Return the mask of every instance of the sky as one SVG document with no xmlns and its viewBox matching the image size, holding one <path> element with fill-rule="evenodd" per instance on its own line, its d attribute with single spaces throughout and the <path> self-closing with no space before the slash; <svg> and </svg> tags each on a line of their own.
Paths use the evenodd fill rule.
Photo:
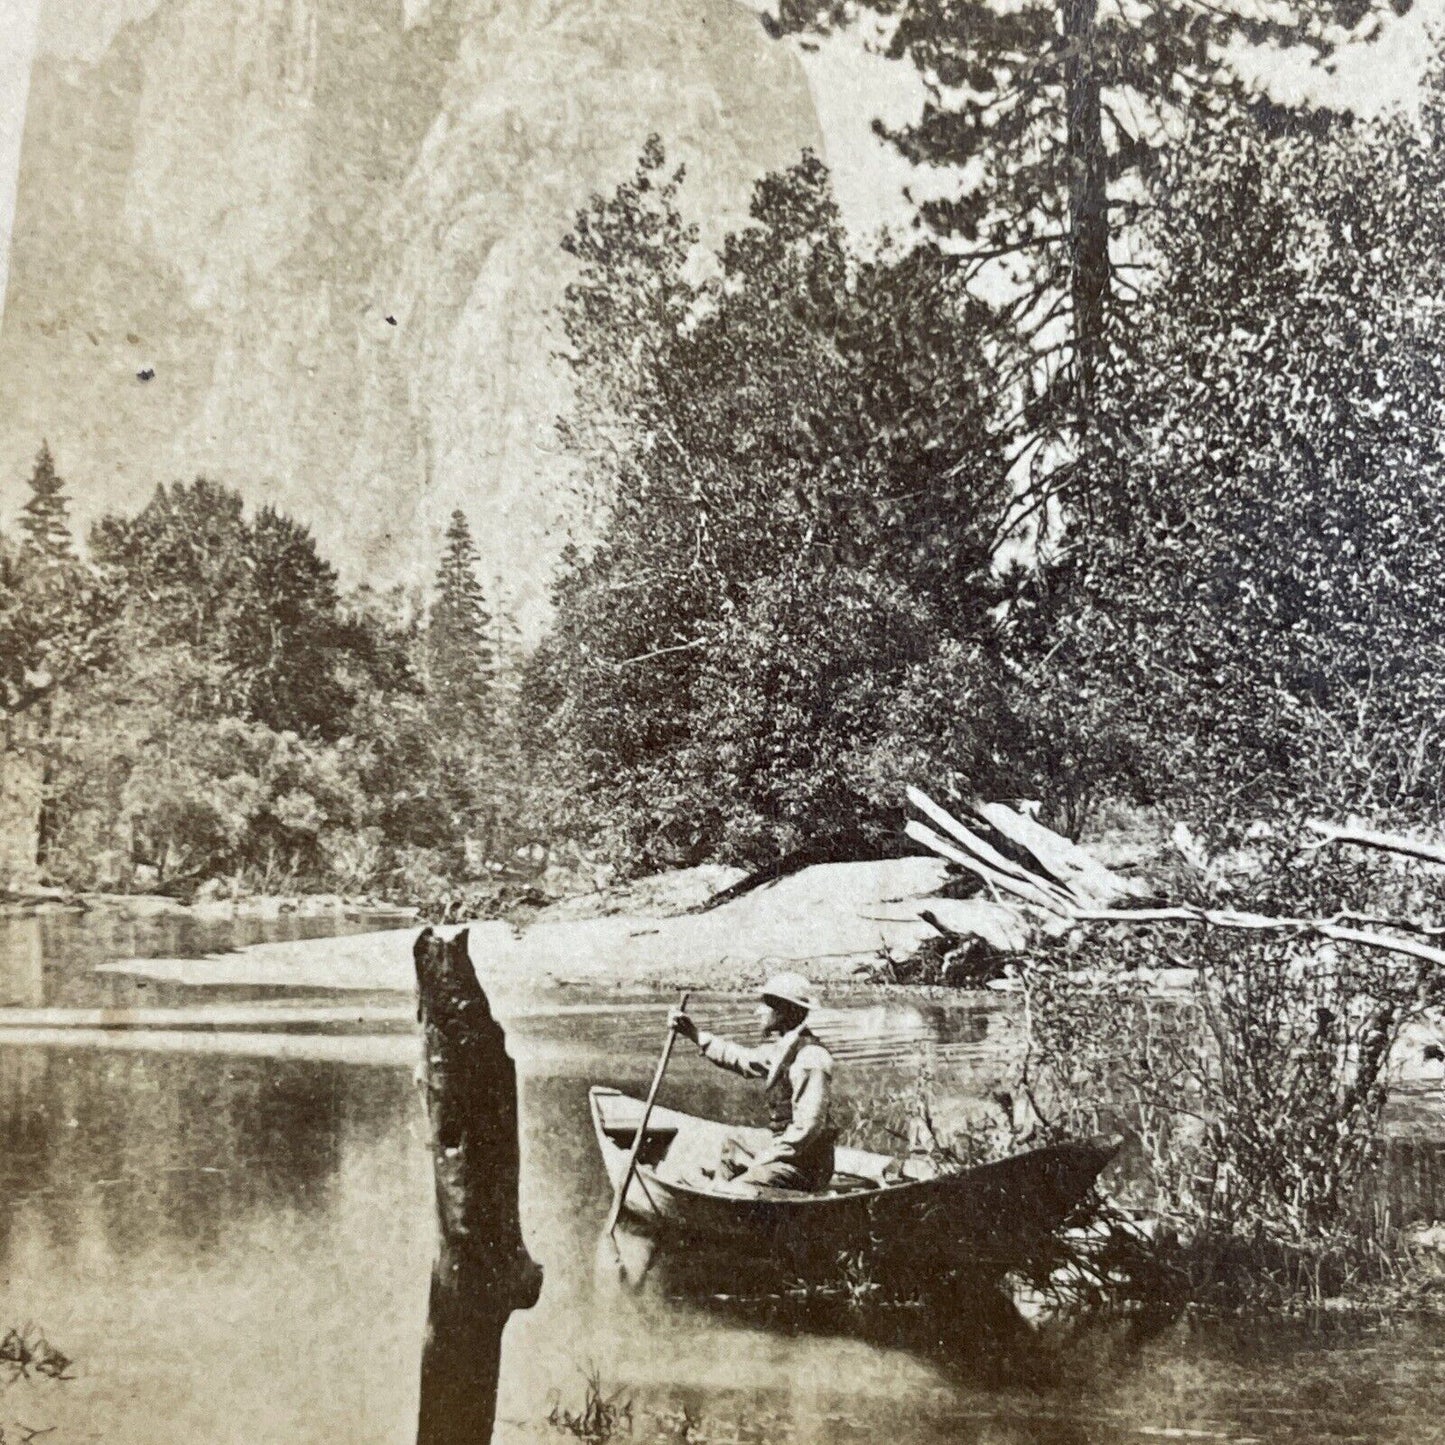
<svg viewBox="0 0 1445 1445">
<path fill-rule="evenodd" d="M 906 68 L 867 54 L 853 41 L 833 41 L 803 55 L 844 219 L 860 234 L 907 221 L 908 211 L 902 192 L 908 167 L 871 133 L 875 115 L 896 124 L 915 113 L 922 97 L 918 82 Z M 44 53 L 95 61 L 121 25 L 154 9 L 159 0 L 0 0 L 0 318 L 3 312 L 16 179 L 31 64 L 37 48 Z M 1271 54 L 1263 72 L 1270 89 L 1282 99 L 1313 93 L 1367 112 L 1408 100 L 1428 49 L 1427 27 L 1445 22 L 1445 0 L 1419 0 L 1405 18 L 1387 17 L 1377 40 L 1339 55 L 1332 75 L 1321 76 L 1303 55 Z M 409 17 L 419 18 L 431 0 L 406 0 Z"/>
</svg>

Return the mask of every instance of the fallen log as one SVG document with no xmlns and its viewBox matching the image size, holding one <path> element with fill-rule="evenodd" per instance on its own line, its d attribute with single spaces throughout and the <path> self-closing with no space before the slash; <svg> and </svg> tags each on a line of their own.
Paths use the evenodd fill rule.
<svg viewBox="0 0 1445 1445">
<path fill-rule="evenodd" d="M 539 1295 L 542 1272 L 523 1242 L 518 1203 L 520 1156 L 515 1068 L 469 958 L 467 931 L 445 940 L 426 928 L 413 947 L 424 1052 L 422 1079 L 429 1123 L 439 1231 L 438 1253 L 431 1276 L 428 1318 L 422 1354 L 417 1445 L 473 1445 L 490 1440 L 495 1419 L 502 1336 L 511 1312 L 532 1307 Z"/>
<path fill-rule="evenodd" d="M 965 843 L 976 835 L 916 789 L 909 789 L 909 800 L 949 829 L 958 842 L 952 842 L 922 823 L 910 820 L 905 831 L 909 837 L 979 876 L 989 887 L 1074 924 L 1110 924 L 1144 926 L 1167 924 L 1204 925 L 1244 931 L 1293 933 L 1388 952 L 1445 967 L 1445 950 L 1419 940 L 1353 926 L 1344 920 L 1374 921 L 1343 913 L 1326 918 L 1277 917 L 1229 909 L 1213 909 L 1190 905 L 1159 907 L 1100 907 L 1087 905 L 1053 879 L 992 851 Z M 1330 841 L 1366 842 L 1372 846 L 1385 846 L 1373 839 L 1388 839 L 1390 843 L 1406 844 L 1410 841 L 1358 830 L 1338 829 L 1329 824 L 1310 824 L 1314 831 L 1328 834 Z M 1429 929 L 1377 920 L 1387 926 L 1407 928 L 1429 937 Z M 1418 849 L 1417 856 L 1430 857 L 1429 845 L 1409 845 Z M 1445 849 L 1441 849 L 1438 860 L 1445 864 Z M 1091 870 L 1079 869 L 1085 877 Z"/>
<path fill-rule="evenodd" d="M 1039 881 L 1025 881 L 997 869 L 947 840 L 926 825 L 910 819 L 905 829 L 906 834 L 945 858 L 974 873 L 995 891 L 1007 893 L 1020 901 L 1060 917 L 1072 917 L 1074 909 L 1072 904 L 1059 897 L 1056 890 Z"/>
<path fill-rule="evenodd" d="M 1042 894 L 1060 908 L 1067 909 L 1079 901 L 1070 895 L 1067 889 L 1035 874 L 1004 856 L 921 790 L 911 787 L 907 791 L 908 800 L 996 875 L 1007 876 L 1025 884 L 1031 893 Z"/>
<path fill-rule="evenodd" d="M 1142 898 L 1149 892 L 1147 886 L 1114 873 L 1078 845 L 1024 814 L 1002 804 L 974 800 L 971 806 L 973 812 L 991 826 L 1001 837 L 1036 861 L 1039 875 L 1054 880 L 1066 894 L 1087 906 L 1101 907 L 1129 897 Z"/>
</svg>

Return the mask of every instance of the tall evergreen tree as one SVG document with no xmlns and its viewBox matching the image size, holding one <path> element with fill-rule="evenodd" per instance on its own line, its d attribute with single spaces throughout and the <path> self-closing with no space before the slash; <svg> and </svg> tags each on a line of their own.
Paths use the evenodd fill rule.
<svg viewBox="0 0 1445 1445">
<path fill-rule="evenodd" d="M 1307 103 L 1287 109 L 1245 81 L 1236 61 L 1251 48 L 1304 48 L 1323 58 L 1347 39 L 1368 37 L 1387 8 L 1403 14 L 1412 0 L 1283 0 L 1269 7 L 1241 0 L 1023 0 L 1003 6 L 995 0 L 780 0 L 777 16 L 764 21 L 774 33 L 825 33 L 869 18 L 877 23 L 881 51 L 916 68 L 928 95 L 918 122 L 882 132 L 911 162 L 968 178 L 963 192 L 920 204 L 920 219 L 980 265 L 1001 261 L 1029 279 L 1016 309 L 1019 326 L 1036 341 L 1045 382 L 1030 408 L 1035 428 L 1048 434 L 1090 415 L 1098 368 L 1109 355 L 1120 299 L 1132 294 L 1119 243 L 1122 230 L 1147 203 L 1164 151 L 1180 120 L 1245 109 L 1273 129 L 1310 118 Z"/>
<path fill-rule="evenodd" d="M 453 512 L 446 534 L 445 548 L 436 578 L 435 595 L 428 627 L 427 656 L 433 722 L 448 732 L 460 734 L 486 728 L 493 722 L 496 663 L 493 646 L 492 620 L 477 573 L 479 559 L 465 514 L 459 509 Z"/>
<path fill-rule="evenodd" d="M 29 481 L 30 495 L 19 517 L 19 538 L 0 538 L 0 714 L 10 716 L 36 709 L 35 716 L 45 719 L 54 691 L 98 665 L 105 648 L 109 607 L 98 591 L 91 569 L 78 557 L 68 524 L 68 500 L 48 446 L 42 446 Z"/>
<path fill-rule="evenodd" d="M 53 458 L 47 443 L 43 443 L 29 481 L 30 496 L 23 508 L 19 524 L 24 537 L 23 546 L 28 553 L 48 561 L 71 560 L 75 553 L 68 517 L 69 505 L 63 480 L 56 472 Z"/>
</svg>

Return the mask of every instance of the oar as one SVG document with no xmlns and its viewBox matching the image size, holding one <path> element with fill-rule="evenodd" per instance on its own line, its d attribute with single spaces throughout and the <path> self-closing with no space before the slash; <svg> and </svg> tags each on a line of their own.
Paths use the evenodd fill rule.
<svg viewBox="0 0 1445 1445">
<path fill-rule="evenodd" d="M 670 1028 L 651 1084 L 622 1179 L 614 1197 L 604 1232 L 609 1235 L 615 1234 L 626 1193 L 635 1172 L 646 1129 L 658 1091 L 668 1065 L 677 1034 L 676 1029 Z M 682 993 L 680 1008 L 686 1010 L 689 994 Z"/>
</svg>

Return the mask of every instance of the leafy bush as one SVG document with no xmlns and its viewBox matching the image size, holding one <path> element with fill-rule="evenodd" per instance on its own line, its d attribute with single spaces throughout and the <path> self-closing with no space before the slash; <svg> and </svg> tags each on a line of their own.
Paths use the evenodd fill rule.
<svg viewBox="0 0 1445 1445">
<path fill-rule="evenodd" d="M 1405 1025 L 1441 996 L 1428 965 L 1397 955 L 1290 935 L 1171 925 L 1074 934 L 1070 953 L 1026 970 L 1029 1047 L 1025 1084 L 1046 1129 L 1069 1134 L 1124 1130 L 1135 1140 L 1143 1166 L 1139 1201 L 1190 1234 L 1258 1235 L 1293 1244 L 1323 1239 L 1354 1228 L 1376 1159 L 1392 1049 Z M 1410 873 L 1380 863 L 1362 868 L 1329 856 L 1280 847 L 1261 850 L 1242 906 L 1277 916 L 1317 917 L 1360 906 L 1366 895 L 1377 908 L 1420 902 L 1420 884 Z M 1187 987 L 1162 992 L 1153 969 L 1162 964 L 1189 970 Z M 1215 879 L 1213 902 L 1231 886 Z"/>
<path fill-rule="evenodd" d="M 601 533 L 595 548 L 568 558 L 556 590 L 556 624 L 539 651 L 529 684 L 538 755 L 558 776 L 557 812 L 630 870 L 686 865 L 708 857 L 762 863 L 819 834 L 877 843 L 898 826 L 901 776 L 946 757 L 984 786 L 1007 768 L 1004 742 L 1012 723 L 993 610 L 1003 593 L 991 556 L 1010 488 L 988 384 L 992 319 L 935 249 L 867 259 L 849 250 L 824 168 L 812 157 L 758 183 L 748 227 L 729 237 L 702 280 L 688 264 L 693 238 L 677 212 L 679 183 L 654 143 L 631 182 L 581 215 L 568 244 L 583 268 L 566 309 L 580 402 L 563 429 Z"/>
<path fill-rule="evenodd" d="M 1201 129 L 1176 159 L 1150 234 L 1157 274 L 1136 308 L 1131 350 L 1102 383 L 1099 427 L 1077 470 L 1078 505 L 1038 628 L 1036 685 L 1069 752 L 1155 798 L 1237 812 L 1294 799 L 1321 805 L 1441 807 L 1440 718 L 1445 707 L 1445 645 L 1436 619 L 1445 519 L 1445 293 L 1441 290 L 1445 107 L 1437 77 L 1418 130 L 1407 122 L 1269 139 L 1223 127 Z"/>
</svg>

